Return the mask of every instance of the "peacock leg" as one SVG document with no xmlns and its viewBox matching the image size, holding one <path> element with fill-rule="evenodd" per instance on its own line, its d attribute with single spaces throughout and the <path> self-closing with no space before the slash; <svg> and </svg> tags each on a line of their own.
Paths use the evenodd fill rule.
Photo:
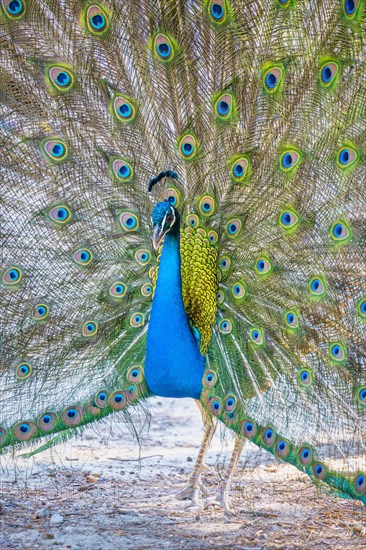
<svg viewBox="0 0 366 550">
<path fill-rule="evenodd" d="M 210 497 L 206 500 L 205 507 L 214 506 L 218 506 L 224 509 L 225 513 L 229 515 L 237 515 L 231 509 L 229 496 L 230 488 L 233 476 L 235 471 L 243 449 L 246 440 L 240 437 L 236 436 L 234 448 L 231 456 L 230 461 L 225 474 L 224 479 L 220 492 L 214 497 Z"/>
<path fill-rule="evenodd" d="M 204 463 L 205 458 L 213 436 L 216 429 L 217 420 L 207 414 L 199 401 L 195 401 L 200 409 L 202 416 L 205 430 L 194 468 L 188 479 L 187 484 L 183 489 L 164 498 L 164 500 L 183 500 L 187 499 L 191 500 L 193 506 L 199 506 L 199 494 L 200 490 L 204 496 L 208 496 L 209 493 L 200 480 L 202 472 L 206 467 Z"/>
</svg>

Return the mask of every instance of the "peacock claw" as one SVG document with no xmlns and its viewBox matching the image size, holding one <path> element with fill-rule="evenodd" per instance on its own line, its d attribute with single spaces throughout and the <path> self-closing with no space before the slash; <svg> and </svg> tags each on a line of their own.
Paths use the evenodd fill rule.
<svg viewBox="0 0 366 550">
<path fill-rule="evenodd" d="M 230 500 L 228 495 L 221 492 L 215 496 L 209 497 L 205 500 L 204 508 L 206 509 L 211 507 L 220 509 L 224 510 L 225 514 L 228 516 L 234 517 L 238 514 L 234 511 L 233 511 L 230 505 Z"/>
<path fill-rule="evenodd" d="M 209 494 L 207 488 L 200 481 L 195 484 L 188 484 L 182 489 L 178 491 L 166 496 L 161 499 L 166 502 L 173 500 L 190 500 L 191 504 L 186 507 L 200 508 L 201 510 L 202 506 L 200 499 L 200 492 L 206 498 Z"/>
</svg>

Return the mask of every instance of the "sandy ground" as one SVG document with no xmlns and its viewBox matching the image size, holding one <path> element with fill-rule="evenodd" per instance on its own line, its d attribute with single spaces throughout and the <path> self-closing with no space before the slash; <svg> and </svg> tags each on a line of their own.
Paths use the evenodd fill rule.
<svg viewBox="0 0 366 550">
<path fill-rule="evenodd" d="M 97 433 L 90 429 L 78 438 L 29 459 L 18 459 L 15 468 L 13 458 L 5 457 L 1 480 L 0 545 L 1 550 L 29 548 L 33 549 L 54 548 L 80 550 L 105 550 L 121 548 L 148 549 L 170 548 L 174 549 L 227 548 L 237 549 L 292 548 L 366 549 L 366 509 L 359 503 L 340 499 L 323 494 L 311 485 L 307 477 L 288 466 L 277 463 L 271 456 L 249 444 L 244 450 L 232 485 L 231 498 L 237 517 L 227 518 L 222 510 L 213 509 L 187 508 L 189 501 L 164 502 L 163 497 L 182 488 L 195 460 L 202 435 L 202 425 L 199 412 L 192 400 L 155 400 L 149 435 L 143 431 L 141 449 L 124 424 L 116 422 Z M 206 462 L 212 468 L 203 475 L 211 494 L 217 492 L 224 467 L 230 456 L 233 441 L 218 434 L 214 440 Z"/>
</svg>

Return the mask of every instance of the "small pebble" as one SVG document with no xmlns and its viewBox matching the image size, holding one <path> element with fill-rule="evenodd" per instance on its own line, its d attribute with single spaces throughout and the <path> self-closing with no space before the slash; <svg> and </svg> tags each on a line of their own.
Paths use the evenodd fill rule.
<svg viewBox="0 0 366 550">
<path fill-rule="evenodd" d="M 193 461 L 192 457 L 188 456 L 187 458 L 187 462 L 192 462 Z"/>
<path fill-rule="evenodd" d="M 53 514 L 51 517 L 50 521 L 50 525 L 52 526 L 55 525 L 59 525 L 63 523 L 64 522 L 64 518 L 62 515 L 58 514 Z"/>
<path fill-rule="evenodd" d="M 50 516 L 50 511 L 48 506 L 45 506 L 45 507 L 41 509 L 36 513 L 36 517 L 38 518 L 42 518 Z"/>
</svg>

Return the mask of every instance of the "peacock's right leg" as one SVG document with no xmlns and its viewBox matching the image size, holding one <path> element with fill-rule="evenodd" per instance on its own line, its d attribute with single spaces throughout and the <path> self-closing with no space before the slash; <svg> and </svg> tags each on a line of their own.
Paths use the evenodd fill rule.
<svg viewBox="0 0 366 550">
<path fill-rule="evenodd" d="M 164 500 L 183 500 L 187 499 L 191 500 L 193 506 L 199 506 L 199 497 L 201 491 L 204 496 L 208 496 L 208 491 L 202 483 L 200 478 L 203 470 L 205 469 L 205 465 L 204 461 L 209 447 L 216 429 L 217 419 L 207 414 L 199 401 L 196 402 L 201 412 L 205 430 L 194 468 L 189 477 L 186 486 L 181 490 L 165 497 Z"/>
</svg>

